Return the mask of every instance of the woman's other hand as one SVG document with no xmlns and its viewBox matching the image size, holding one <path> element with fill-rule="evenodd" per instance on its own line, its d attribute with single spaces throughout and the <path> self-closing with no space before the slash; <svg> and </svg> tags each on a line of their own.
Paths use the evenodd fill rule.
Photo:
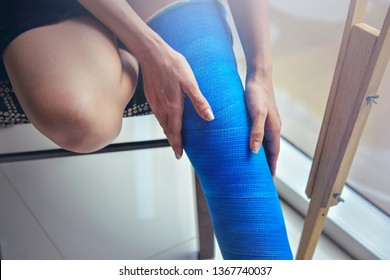
<svg viewBox="0 0 390 280">
<path fill-rule="evenodd" d="M 244 0 L 238 1 L 228 0 L 229 6 L 231 10 L 244 51 L 247 64 L 246 93 L 247 104 L 253 120 L 253 125 L 249 144 L 252 151 L 256 152 L 260 149 L 261 143 L 264 146 L 269 166 L 273 177 L 275 177 L 277 160 L 279 154 L 281 122 L 274 96 L 272 81 L 272 61 L 269 25 L 268 0 Z"/>
<path fill-rule="evenodd" d="M 276 168 L 280 147 L 281 120 L 276 103 L 272 83 L 272 79 L 258 76 L 249 76 L 246 80 L 246 100 L 253 122 L 250 138 L 250 147 L 253 152 L 258 153 L 258 152 L 262 143 L 263 144 L 272 176 L 274 177 L 276 172 Z"/>
</svg>

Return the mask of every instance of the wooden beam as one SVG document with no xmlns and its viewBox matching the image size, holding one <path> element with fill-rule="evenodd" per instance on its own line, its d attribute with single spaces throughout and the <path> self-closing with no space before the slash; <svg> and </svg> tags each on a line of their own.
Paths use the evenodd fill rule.
<svg viewBox="0 0 390 280">
<path fill-rule="evenodd" d="M 350 3 L 349 10 L 340 47 L 339 53 L 333 78 L 324 117 L 317 144 L 306 190 L 306 193 L 309 198 L 312 196 L 312 192 L 314 187 L 314 182 L 318 169 L 319 162 L 322 154 L 322 150 L 324 141 L 326 135 L 330 117 L 331 117 L 331 107 L 332 109 L 334 104 L 341 73 L 348 44 L 350 36 L 351 29 L 355 24 L 364 22 L 367 6 L 367 0 L 352 0 Z"/>
<path fill-rule="evenodd" d="M 309 179 L 306 192 L 311 199 L 296 259 L 311 259 L 313 255 L 324 225 L 330 207 L 338 204 L 342 190 L 344 186 L 365 125 L 372 105 L 385 70 L 390 56 L 390 36 L 389 32 L 390 20 L 390 8 L 380 32 L 365 23 L 360 23 L 362 15 L 358 8 L 359 1 L 352 1 L 345 32 L 331 90 Z M 355 22 L 351 27 L 350 22 Z"/>
</svg>

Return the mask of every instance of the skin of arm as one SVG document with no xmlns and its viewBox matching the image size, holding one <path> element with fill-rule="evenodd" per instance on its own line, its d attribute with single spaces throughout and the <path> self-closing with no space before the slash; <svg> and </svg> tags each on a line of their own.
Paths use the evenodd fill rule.
<svg viewBox="0 0 390 280">
<path fill-rule="evenodd" d="M 272 80 L 272 62 L 270 38 L 269 27 L 268 4 L 268 0 L 229 0 L 228 2 L 240 39 L 245 54 L 247 69 L 245 90 L 247 103 L 253 122 L 249 145 L 253 152 L 258 152 L 261 144 L 263 142 L 266 153 L 269 166 L 273 177 L 275 176 L 276 168 L 280 147 L 280 141 L 281 121 L 275 99 Z"/>
<path fill-rule="evenodd" d="M 145 23 L 125 0 L 96 0 L 92 1 L 88 0 L 77 0 L 82 5 L 98 19 L 118 37 L 139 62 L 143 73 L 145 95 L 153 112 L 160 124 L 178 159 L 182 156 L 183 152 L 181 132 L 182 124 L 182 116 L 184 104 L 184 99 L 186 95 L 190 98 L 198 114 L 206 121 L 211 121 L 214 117 L 209 104 L 200 91 L 197 83 L 189 64 L 183 56 L 174 50 L 157 34 L 151 29 Z"/>
</svg>

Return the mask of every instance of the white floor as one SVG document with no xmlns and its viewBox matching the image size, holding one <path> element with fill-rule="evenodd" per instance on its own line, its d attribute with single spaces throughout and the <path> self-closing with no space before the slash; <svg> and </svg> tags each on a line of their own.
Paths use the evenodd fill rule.
<svg viewBox="0 0 390 280">
<path fill-rule="evenodd" d="M 108 154 L 4 164 L 0 165 L 0 243 L 3 259 L 195 259 L 197 251 L 196 226 L 191 166 L 187 158 L 177 161 L 169 147 L 143 151 L 137 151 Z M 29 126 L 0 130 L 0 152 L 19 149 L 36 149 L 47 142 Z M 303 223 L 303 219 L 283 203 L 292 250 L 296 252 Z M 145 117 L 125 122 L 126 128 L 117 141 L 125 139 L 126 135 L 143 127 L 143 136 L 147 135 L 150 127 L 150 135 L 161 136 L 156 128 L 152 117 Z M 322 238 L 315 255 L 314 259 L 349 259 L 347 255 L 342 252 L 326 238 Z M 222 259 L 217 246 L 215 259 Z M 23 137 L 27 132 L 30 137 Z"/>
</svg>

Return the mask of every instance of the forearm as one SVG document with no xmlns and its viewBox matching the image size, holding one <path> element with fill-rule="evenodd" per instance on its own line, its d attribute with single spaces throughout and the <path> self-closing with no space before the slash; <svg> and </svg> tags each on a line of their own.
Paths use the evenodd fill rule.
<svg viewBox="0 0 390 280">
<path fill-rule="evenodd" d="M 116 1 L 108 0 L 77 0 L 82 5 L 104 24 L 107 27 L 121 40 L 130 51 L 141 63 L 157 50 L 160 50 L 162 46 L 166 46 L 166 43 L 152 30 L 145 23 L 125 0 L 114 0 Z"/>
<path fill-rule="evenodd" d="M 250 75 L 271 76 L 272 70 L 272 60 L 270 38 L 269 27 L 268 4 L 268 0 L 243 0 L 239 1 L 235 0 L 229 0 L 228 3 L 234 19 L 236 26 L 245 54 L 248 74 Z"/>
</svg>

